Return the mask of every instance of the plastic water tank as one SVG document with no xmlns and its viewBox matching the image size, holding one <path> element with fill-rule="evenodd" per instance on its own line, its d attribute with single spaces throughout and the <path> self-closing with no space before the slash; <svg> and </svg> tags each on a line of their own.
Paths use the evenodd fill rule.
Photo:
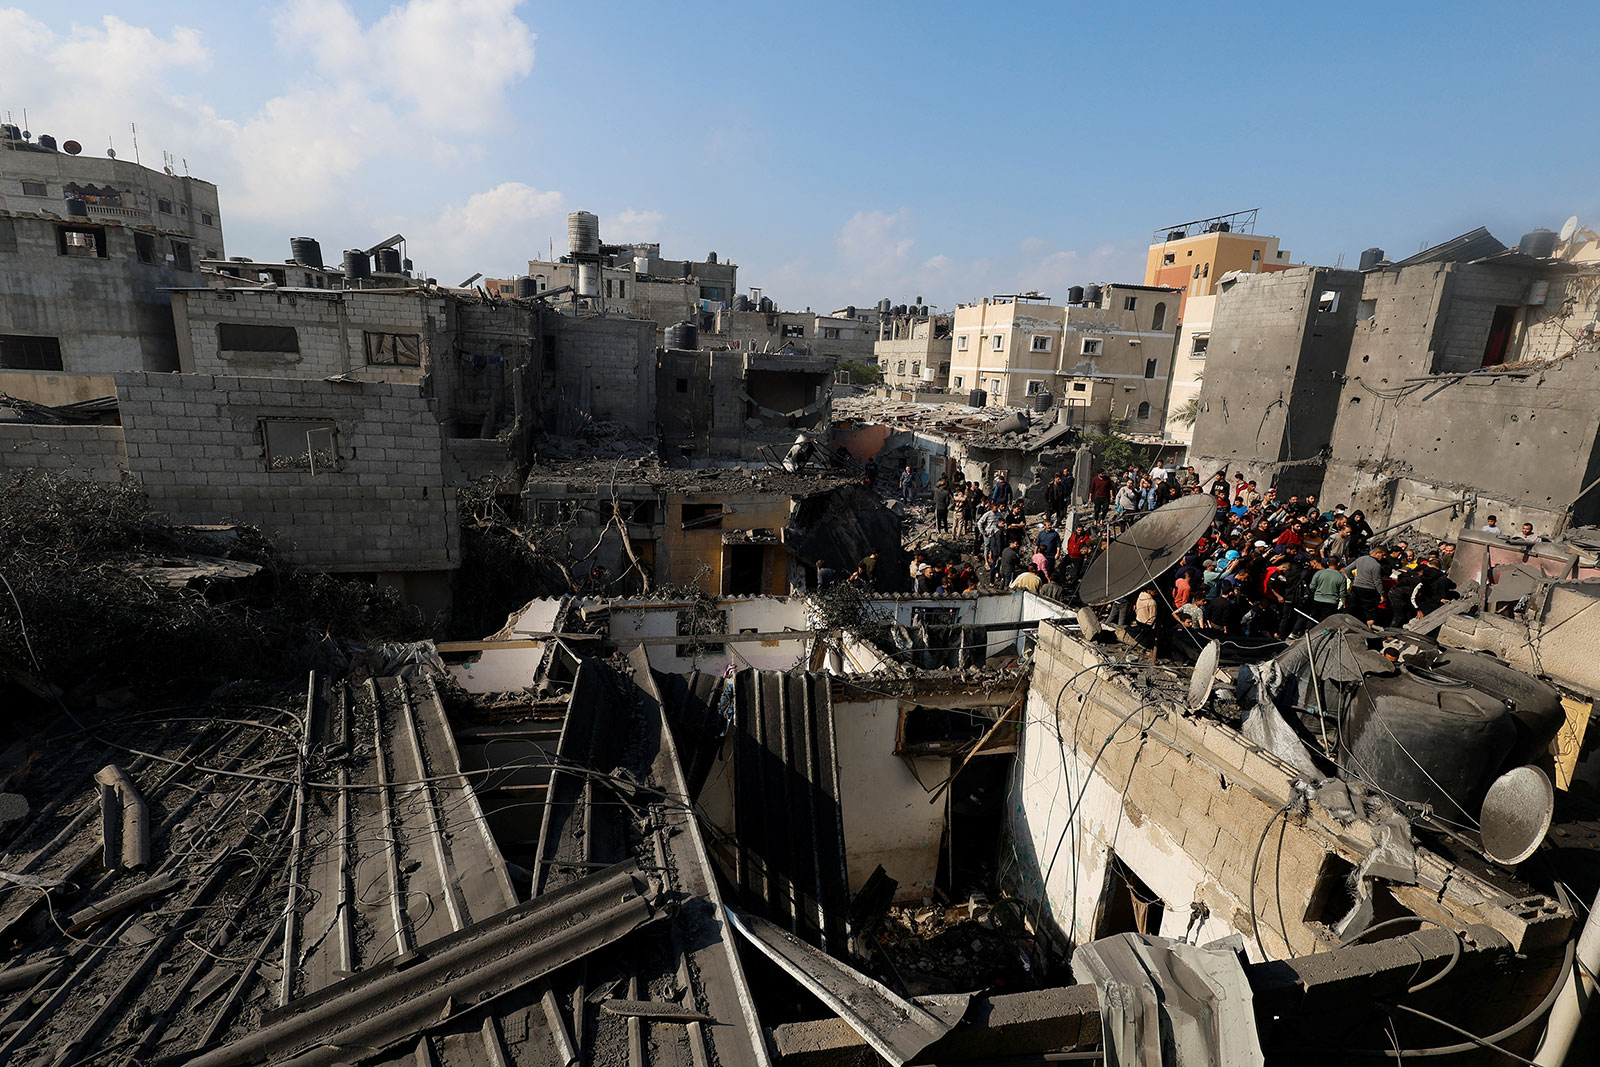
<svg viewBox="0 0 1600 1067">
<path fill-rule="evenodd" d="M 733 303 L 733 310 L 737 312 L 744 312 L 748 311 L 750 302 L 748 296 L 741 294 L 735 296 Z"/>
<path fill-rule="evenodd" d="M 975 389 L 968 392 L 968 406 L 975 408 L 981 408 L 986 406 L 987 402 L 987 394 L 985 390 L 979 389 Z"/>
<path fill-rule="evenodd" d="M 52 135 L 44 134 L 40 134 L 38 138 L 38 145 L 42 148 L 49 151 L 57 151 L 57 141 Z"/>
<path fill-rule="evenodd" d="M 759 307 L 760 311 L 766 313 L 774 313 L 776 309 L 775 301 L 768 297 L 763 296 L 760 300 Z"/>
<path fill-rule="evenodd" d="M 527 275 L 516 278 L 514 291 L 516 298 L 531 298 L 537 294 L 536 284 L 533 278 Z"/>
<path fill-rule="evenodd" d="M 698 342 L 698 330 L 695 324 L 688 322 L 678 322 L 666 328 L 664 332 L 664 343 L 666 348 L 670 350 L 687 351 L 697 351 L 699 347 Z"/>
<path fill-rule="evenodd" d="M 1085 287 L 1083 293 L 1083 302 L 1090 306 L 1099 306 L 1101 298 L 1101 286 L 1097 284 L 1092 284 Z"/>
<path fill-rule="evenodd" d="M 1036 412 L 1046 412 L 1051 408 L 1053 401 L 1053 397 L 1051 393 L 1047 392 L 1040 392 L 1033 395 L 1032 400 L 1032 409 Z"/>
<path fill-rule="evenodd" d="M 4 124 L 0 124 L 0 140 L 21 140 L 21 129 L 16 125 L 8 123 Z"/>
<path fill-rule="evenodd" d="M 599 267 L 589 263 L 583 263 L 578 265 L 578 291 L 581 296 L 597 297 L 599 289 Z"/>
<path fill-rule="evenodd" d="M 1358 270 L 1367 271 L 1375 268 L 1384 258 L 1384 250 L 1377 247 L 1370 247 L 1360 254 Z"/>
<path fill-rule="evenodd" d="M 1084 286 L 1074 286 L 1068 287 L 1068 303 L 1072 305 L 1082 304 L 1084 297 Z"/>
<path fill-rule="evenodd" d="M 376 257 L 376 268 L 379 273 L 394 274 L 402 273 L 402 258 L 400 252 L 392 247 L 377 250 Z"/>
<path fill-rule="evenodd" d="M 573 254 L 597 254 L 599 250 L 599 232 L 597 215 L 587 211 L 579 211 L 569 213 L 568 220 L 569 242 L 569 252 Z"/>
<path fill-rule="evenodd" d="M 69 217 L 76 217 L 87 218 L 89 213 L 87 205 L 81 198 L 73 197 L 66 200 L 67 213 Z"/>
<path fill-rule="evenodd" d="M 1519 239 L 1517 250 L 1522 253 L 1537 258 L 1549 258 L 1553 255 L 1559 236 L 1555 231 L 1541 228 L 1526 233 Z"/>
<path fill-rule="evenodd" d="M 296 263 L 319 269 L 324 266 L 320 244 L 317 240 L 309 237 L 294 237 L 290 239 L 292 260 Z"/>
<path fill-rule="evenodd" d="M 361 250 L 347 250 L 343 255 L 344 274 L 347 280 L 355 280 L 371 278 L 370 258 Z"/>
</svg>

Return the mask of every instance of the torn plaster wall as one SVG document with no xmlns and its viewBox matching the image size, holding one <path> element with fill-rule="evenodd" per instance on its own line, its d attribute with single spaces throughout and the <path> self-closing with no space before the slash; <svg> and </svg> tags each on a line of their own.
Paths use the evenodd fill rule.
<svg viewBox="0 0 1600 1067">
<path fill-rule="evenodd" d="M 507 625 L 488 639 L 523 640 L 541 640 L 539 647 L 485 650 L 466 662 L 448 667 L 452 677 L 470 693 L 478 694 L 521 691 L 533 683 L 546 650 L 541 638 L 529 636 L 551 633 L 566 600 L 553 598 L 533 600 L 507 621 Z"/>
<path fill-rule="evenodd" d="M 944 826 L 945 805 L 942 798 L 932 804 L 927 790 L 950 775 L 952 761 L 947 757 L 911 757 L 908 763 L 894 754 L 902 700 L 885 697 L 874 701 L 835 701 L 835 729 L 842 813 L 851 892 L 857 891 L 880 863 L 898 883 L 897 900 L 918 901 L 932 894 Z"/>
</svg>

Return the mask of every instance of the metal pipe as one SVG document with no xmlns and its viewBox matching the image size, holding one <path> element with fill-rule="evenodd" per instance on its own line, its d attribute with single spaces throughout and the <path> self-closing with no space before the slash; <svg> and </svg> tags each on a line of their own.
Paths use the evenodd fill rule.
<svg viewBox="0 0 1600 1067">
<path fill-rule="evenodd" d="M 1374 532 L 1372 536 L 1375 539 L 1391 530 L 1404 526 L 1421 518 L 1427 517 L 1440 512 L 1466 506 L 1468 501 L 1455 501 L 1442 506 L 1397 522 L 1392 523 Z"/>
<path fill-rule="evenodd" d="M 1591 903 L 1587 920 L 1579 936 L 1576 954 L 1561 993 L 1553 1007 L 1533 1062 L 1541 1067 L 1558 1067 L 1565 1062 L 1584 1014 L 1584 1010 L 1596 994 L 1596 974 L 1600 969 L 1600 892 Z"/>
</svg>

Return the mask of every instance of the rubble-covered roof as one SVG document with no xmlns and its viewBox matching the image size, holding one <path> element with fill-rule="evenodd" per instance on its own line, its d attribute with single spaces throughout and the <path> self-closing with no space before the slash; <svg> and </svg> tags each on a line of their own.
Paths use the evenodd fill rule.
<svg viewBox="0 0 1600 1067">
<path fill-rule="evenodd" d="M 529 469 L 526 484 L 561 482 L 606 491 L 613 483 L 619 487 L 646 484 L 663 490 L 687 493 L 721 493 L 768 492 L 807 496 L 848 484 L 858 484 L 856 477 L 829 471 L 789 471 L 775 465 L 757 466 L 682 468 L 666 466 L 653 456 L 643 458 L 635 456 L 612 459 L 542 459 Z"/>
<path fill-rule="evenodd" d="M 997 406 L 975 408 L 959 403 L 932 404 L 900 401 L 869 395 L 836 397 L 833 406 L 834 423 L 854 421 L 958 439 L 976 447 L 1033 451 L 1060 443 L 1070 428 L 1057 421 L 1058 415 L 1053 412 L 1039 415 L 1028 409 Z"/>
</svg>

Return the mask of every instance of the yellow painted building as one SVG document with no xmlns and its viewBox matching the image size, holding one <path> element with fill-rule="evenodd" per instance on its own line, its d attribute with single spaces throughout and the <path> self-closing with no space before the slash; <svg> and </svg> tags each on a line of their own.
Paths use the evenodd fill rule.
<svg viewBox="0 0 1600 1067">
<path fill-rule="evenodd" d="M 1215 296 L 1219 280 L 1229 272 L 1260 273 L 1283 270 L 1293 265 L 1289 252 L 1280 248 L 1278 237 L 1254 234 L 1255 214 L 1254 210 L 1172 226 L 1157 232 L 1148 252 L 1144 285 L 1170 287 L 1181 291 L 1179 317 L 1184 320 L 1184 306 L 1190 296 Z"/>
</svg>

